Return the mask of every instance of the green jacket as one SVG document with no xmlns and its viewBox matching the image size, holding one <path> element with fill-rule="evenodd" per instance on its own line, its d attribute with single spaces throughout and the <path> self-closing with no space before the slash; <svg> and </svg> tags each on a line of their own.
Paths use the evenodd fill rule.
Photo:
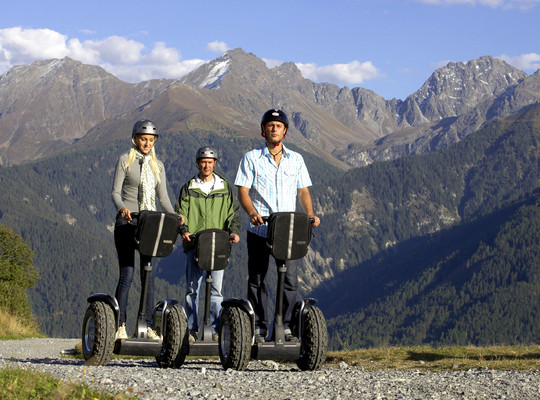
<svg viewBox="0 0 540 400">
<path fill-rule="evenodd" d="M 222 176 L 214 172 L 216 176 L 222 179 L 223 185 L 214 189 L 211 193 L 207 195 L 198 187 L 196 181 L 197 175 L 190 179 L 181 189 L 177 200 L 175 204 L 175 209 L 176 213 L 183 215 L 185 219 L 184 225 L 180 227 L 180 234 L 188 232 L 195 234 L 202 230 L 212 228 L 221 229 L 232 233 L 239 234 L 241 224 L 240 209 L 238 201 L 234 195 L 230 186 Z M 183 242 L 185 253 L 193 248 L 193 242 Z"/>
</svg>

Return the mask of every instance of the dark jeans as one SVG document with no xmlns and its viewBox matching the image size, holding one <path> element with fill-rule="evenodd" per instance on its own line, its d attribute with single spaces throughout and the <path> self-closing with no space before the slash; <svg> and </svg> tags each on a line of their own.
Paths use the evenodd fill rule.
<svg viewBox="0 0 540 400">
<path fill-rule="evenodd" d="M 133 280 L 136 248 L 134 237 L 136 226 L 125 222 L 122 218 L 117 217 L 114 233 L 115 246 L 117 251 L 119 263 L 119 271 L 120 271 L 118 284 L 116 290 L 115 296 L 119 304 L 120 311 L 119 322 L 120 325 L 126 322 L 126 313 L 130 288 Z M 146 321 L 149 327 L 153 327 L 154 295 L 154 281 L 153 274 L 150 273 L 145 307 L 146 315 Z M 140 255 L 140 272 L 141 280 L 143 275 L 144 265 L 151 262 L 151 257 Z"/>
<path fill-rule="evenodd" d="M 266 243 L 266 238 L 257 235 L 248 231 L 247 236 L 248 260 L 248 299 L 254 308 L 256 332 L 266 337 L 269 322 L 267 309 L 268 293 L 265 282 L 270 258 L 270 250 Z M 284 328 L 288 330 L 291 316 L 296 300 L 298 287 L 297 268 L 297 263 L 293 261 L 286 261 L 287 270 L 285 275 L 284 286 L 283 308 L 282 312 Z"/>
</svg>

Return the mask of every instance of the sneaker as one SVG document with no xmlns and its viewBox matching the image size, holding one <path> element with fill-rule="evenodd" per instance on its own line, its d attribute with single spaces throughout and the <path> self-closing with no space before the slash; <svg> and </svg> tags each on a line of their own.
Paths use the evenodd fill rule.
<svg viewBox="0 0 540 400">
<path fill-rule="evenodd" d="M 127 331 L 126 330 L 126 326 L 124 322 L 118 329 L 117 334 L 117 339 L 128 339 Z"/>
<path fill-rule="evenodd" d="M 217 332 L 213 332 L 212 335 L 212 340 L 217 342 L 219 339 L 218 333 Z"/>
<path fill-rule="evenodd" d="M 160 341 L 161 339 L 157 334 L 152 328 L 148 327 L 147 330 L 147 335 L 148 339 L 154 340 L 156 341 Z"/>
<path fill-rule="evenodd" d="M 265 343 L 265 337 L 260 334 L 255 334 L 254 340 L 255 342 L 255 344 L 260 344 Z"/>
<path fill-rule="evenodd" d="M 188 337 L 189 343 L 194 343 L 197 339 L 197 332 L 194 330 L 189 330 L 189 339 Z"/>
</svg>

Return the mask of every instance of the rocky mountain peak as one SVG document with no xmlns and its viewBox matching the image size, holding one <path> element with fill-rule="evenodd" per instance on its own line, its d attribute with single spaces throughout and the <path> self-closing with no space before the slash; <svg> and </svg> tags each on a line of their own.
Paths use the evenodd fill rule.
<svg viewBox="0 0 540 400">
<path fill-rule="evenodd" d="M 131 84 L 121 81 L 101 68 L 70 59 L 38 61 L 30 65 L 15 67 L 0 77 L 0 163 L 16 163 L 59 152 L 76 142 L 80 145 L 114 139 L 120 127 L 123 132 L 138 118 L 154 118 L 162 131 L 174 131 L 203 129 L 218 132 L 225 129 L 240 135 L 258 135 L 257 121 L 265 110 L 276 107 L 287 111 L 290 121 L 288 141 L 343 166 L 341 160 L 352 166 L 366 165 L 376 160 L 392 159 L 400 156 L 435 151 L 459 140 L 491 119 L 508 115 L 540 101 L 540 73 L 528 76 L 501 60 L 487 56 L 466 62 L 451 62 L 435 71 L 420 89 L 404 100 L 387 100 L 367 89 L 341 87 L 327 83 L 316 83 L 304 78 L 296 65 L 289 61 L 270 69 L 262 59 L 239 48 L 227 52 L 175 81 L 164 79 Z"/>
<path fill-rule="evenodd" d="M 503 61 L 489 56 L 484 56 L 466 63 L 460 62 L 451 62 L 435 71 L 419 90 L 407 98 L 404 104 L 404 121 L 411 126 L 417 126 L 430 121 L 436 121 L 448 117 L 458 116 L 468 112 L 484 101 L 491 100 L 500 95 L 510 87 L 516 85 L 528 75 Z"/>
</svg>

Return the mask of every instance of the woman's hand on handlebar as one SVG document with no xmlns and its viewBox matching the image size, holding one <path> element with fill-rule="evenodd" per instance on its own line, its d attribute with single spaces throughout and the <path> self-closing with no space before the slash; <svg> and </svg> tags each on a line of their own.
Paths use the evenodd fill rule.
<svg viewBox="0 0 540 400">
<path fill-rule="evenodd" d="M 119 210 L 119 211 L 122 218 L 127 221 L 131 221 L 132 219 L 131 212 L 126 208 L 128 207 L 124 207 Z"/>
</svg>

